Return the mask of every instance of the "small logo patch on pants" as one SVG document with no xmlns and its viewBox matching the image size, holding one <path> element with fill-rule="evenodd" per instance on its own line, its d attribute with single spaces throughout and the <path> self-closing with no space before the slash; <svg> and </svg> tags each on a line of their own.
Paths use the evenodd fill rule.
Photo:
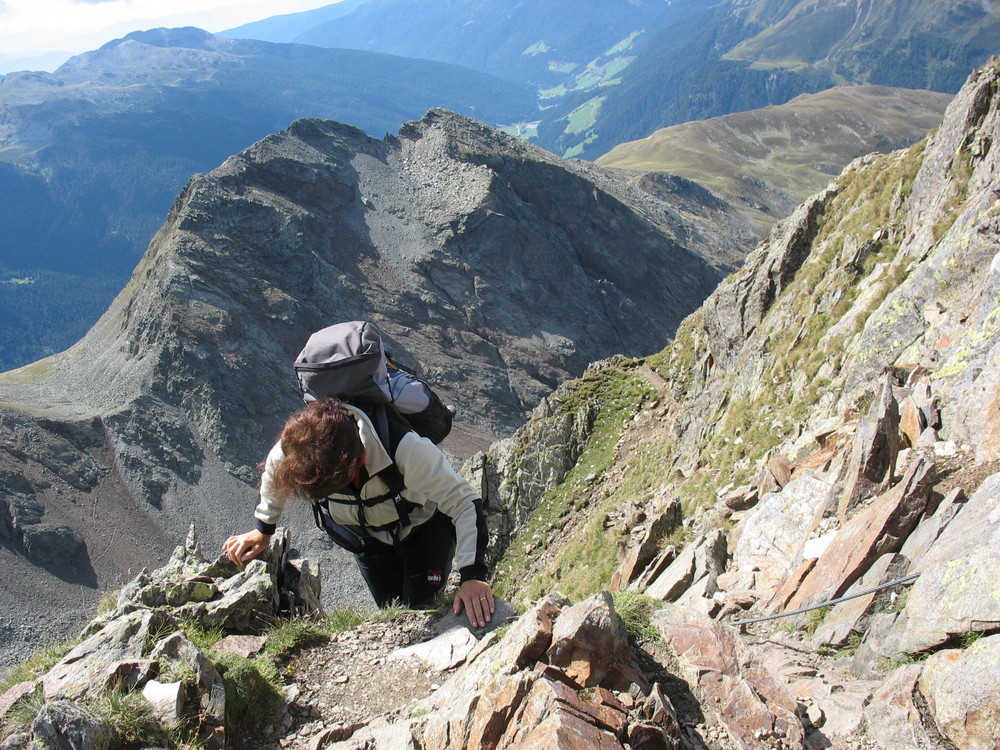
<svg viewBox="0 0 1000 750">
<path fill-rule="evenodd" d="M 429 570 L 427 576 L 427 582 L 432 585 L 441 585 L 443 578 L 443 571 Z"/>
</svg>

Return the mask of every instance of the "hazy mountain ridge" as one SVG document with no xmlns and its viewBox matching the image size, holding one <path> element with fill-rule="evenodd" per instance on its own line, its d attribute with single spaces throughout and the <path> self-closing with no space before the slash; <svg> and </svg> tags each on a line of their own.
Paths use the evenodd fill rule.
<svg viewBox="0 0 1000 750">
<path fill-rule="evenodd" d="M 829 183 L 830 176 L 857 157 L 871 153 L 883 153 L 911 145 L 937 125 L 952 96 L 926 91 L 870 86 L 838 87 L 814 94 L 803 94 L 785 104 L 669 127 L 641 140 L 619 145 L 596 161 L 603 166 L 679 175 L 706 186 L 730 203 L 743 206 L 749 215 L 757 215 L 763 237 L 777 218 L 789 215 L 794 207 Z"/>
<path fill-rule="evenodd" d="M 555 152 L 597 158 L 619 142 L 635 140 L 670 125 L 783 103 L 795 96 L 847 84 L 876 84 L 955 93 L 964 81 L 970 68 L 983 63 L 996 49 L 988 42 L 1000 33 L 1000 11 L 984 0 L 922 0 L 918 2 L 854 0 L 838 4 L 732 0 L 684 18 L 646 42 L 635 61 L 621 75 L 621 84 L 608 89 L 588 105 L 594 109 L 586 127 L 566 128 L 578 110 L 594 98 L 586 93 L 560 104 L 539 127 L 539 142 Z M 943 6 L 955 12 L 940 13 Z"/>
<path fill-rule="evenodd" d="M 411 0 L 370 0 L 345 17 L 320 24 L 293 41 L 325 47 L 340 47 L 384 51 L 405 56 L 450 62 L 492 74 L 508 80 L 532 84 L 541 89 L 552 87 L 611 47 L 642 31 L 664 13 L 687 13 L 686 7 L 705 5 L 699 0 L 688 0 L 671 9 L 661 0 L 620 0 L 576 3 L 569 14 L 565 4 L 548 0 L 499 4 L 490 0 L 440 0 L 434 3 L 416 3 Z"/>
<path fill-rule="evenodd" d="M 30 281 L 0 286 L 13 314 L 0 351 L 0 362 L 10 367 L 66 347 L 79 339 L 117 290 L 107 290 L 109 277 L 121 288 L 164 216 L 174 196 L 192 174 L 212 169 L 233 153 L 302 116 L 326 116 L 349 121 L 379 137 L 434 106 L 445 105 L 491 122 L 524 118 L 534 106 L 529 90 L 457 67 L 378 54 L 218 38 L 194 29 L 137 33 L 69 61 L 56 74 L 22 73 L 7 75 L 0 86 L 3 127 L 0 131 L 0 176 L 9 199 L 0 213 L 3 237 L 0 265 L 10 278 Z M 16 336 L 32 327 L 14 322 L 29 315 L 49 323 L 44 340 Z M 48 315 L 46 296 L 77 310 L 77 315 Z M 42 306 L 25 310 L 29 290 Z"/>
</svg>

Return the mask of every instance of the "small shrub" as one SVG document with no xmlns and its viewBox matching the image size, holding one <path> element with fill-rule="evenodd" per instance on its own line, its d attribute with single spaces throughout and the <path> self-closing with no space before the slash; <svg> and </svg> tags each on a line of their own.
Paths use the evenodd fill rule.
<svg viewBox="0 0 1000 750">
<path fill-rule="evenodd" d="M 377 610 L 373 619 L 377 622 L 390 622 L 404 617 L 413 610 L 398 602 L 394 602 Z"/>
<path fill-rule="evenodd" d="M 101 596 L 97 604 L 96 613 L 98 617 L 112 613 L 117 607 L 119 592 L 118 590 L 104 592 Z"/>
<path fill-rule="evenodd" d="M 176 624 L 170 620 L 163 620 L 165 621 L 152 625 L 147 632 L 143 649 L 143 656 L 147 658 L 157 644 L 163 639 L 177 630 Z"/>
</svg>

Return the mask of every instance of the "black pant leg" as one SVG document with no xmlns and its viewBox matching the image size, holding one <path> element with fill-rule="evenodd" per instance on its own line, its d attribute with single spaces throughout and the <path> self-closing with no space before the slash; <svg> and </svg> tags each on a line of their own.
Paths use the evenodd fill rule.
<svg viewBox="0 0 1000 750">
<path fill-rule="evenodd" d="M 403 564 L 392 547 L 370 540 L 365 551 L 355 555 L 359 571 L 376 603 L 381 608 L 389 605 L 395 601 L 404 602 Z"/>
<path fill-rule="evenodd" d="M 445 587 L 450 571 L 455 548 L 455 530 L 451 518 L 438 512 L 428 521 L 416 529 L 396 547 L 371 540 L 365 551 L 355 556 L 361 574 L 378 606 L 383 607 L 397 600 L 410 607 L 428 606 Z"/>
<path fill-rule="evenodd" d="M 406 557 L 405 566 L 404 599 L 410 606 L 423 607 L 432 605 L 435 599 L 444 589 L 450 573 L 456 545 L 456 537 L 454 525 L 449 517 L 439 512 L 427 522 L 415 530 L 401 543 Z"/>
</svg>

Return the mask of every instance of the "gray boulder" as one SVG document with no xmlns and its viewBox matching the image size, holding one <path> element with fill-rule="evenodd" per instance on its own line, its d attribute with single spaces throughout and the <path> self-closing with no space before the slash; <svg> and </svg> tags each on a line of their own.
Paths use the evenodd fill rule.
<svg viewBox="0 0 1000 750">
<path fill-rule="evenodd" d="M 946 643 L 954 636 L 965 632 L 992 629 L 1000 619 L 1000 512 L 997 505 L 1000 495 L 1000 474 L 988 477 L 922 557 L 913 561 L 913 568 L 921 574 L 911 589 L 906 608 L 887 640 L 887 646 L 897 653 L 907 653 L 925 650 Z"/>
<path fill-rule="evenodd" d="M 32 725 L 32 742 L 30 746 L 39 750 L 107 750 L 111 745 L 113 734 L 112 728 L 89 711 L 70 700 L 60 699 L 44 705 L 37 715 Z"/>
<path fill-rule="evenodd" d="M 951 649 L 937 652 L 928 659 L 920 676 L 919 687 L 927 702 L 929 711 L 937 727 L 945 737 L 961 750 L 992 750 L 1000 745 L 1000 634 L 978 640 L 965 650 Z"/>
<path fill-rule="evenodd" d="M 44 566 L 51 565 L 65 565 L 73 563 L 85 549 L 85 543 L 81 535 L 68 526 L 42 523 L 22 527 L 22 541 L 26 556 L 31 560 Z"/>
</svg>

